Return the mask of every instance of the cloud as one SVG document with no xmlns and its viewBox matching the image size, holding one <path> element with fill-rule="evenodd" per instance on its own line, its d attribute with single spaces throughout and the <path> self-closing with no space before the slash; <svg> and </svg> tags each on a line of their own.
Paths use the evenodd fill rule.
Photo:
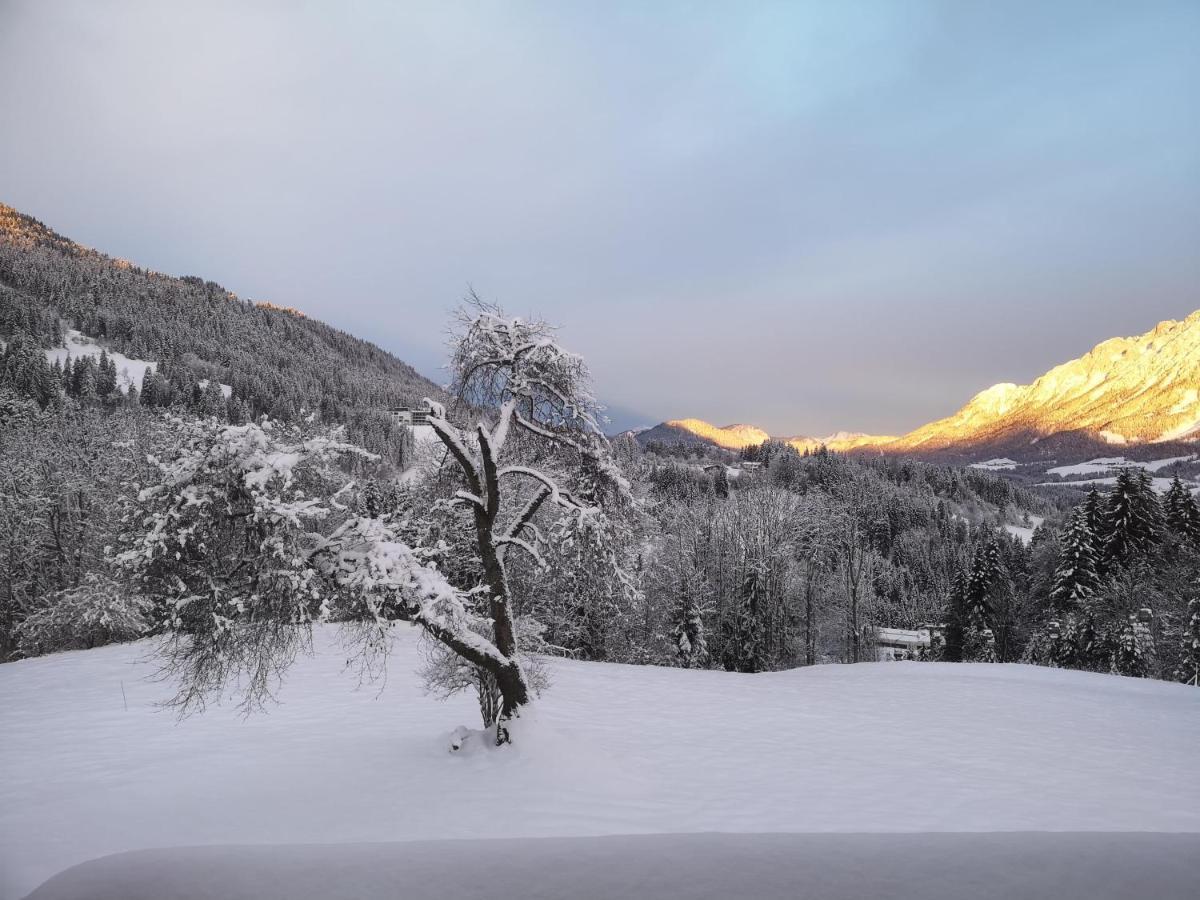
<svg viewBox="0 0 1200 900">
<path fill-rule="evenodd" d="M 1200 13 L 1194 5 L 883 3 L 690 4 L 76 3 L 0 3 L 0 116 L 10 137 L 0 143 L 4 198 L 78 240 L 167 272 L 203 274 L 244 295 L 290 304 L 375 341 L 436 376 L 446 311 L 469 286 L 520 311 L 536 311 L 562 324 L 564 340 L 587 354 L 608 402 L 651 418 L 688 415 L 755 422 L 774 432 L 902 431 L 947 412 L 990 382 L 1024 379 L 1114 333 L 1136 332 L 1195 308 L 1200 236 L 1200 127 L 1191 111 L 1200 74 Z"/>
</svg>

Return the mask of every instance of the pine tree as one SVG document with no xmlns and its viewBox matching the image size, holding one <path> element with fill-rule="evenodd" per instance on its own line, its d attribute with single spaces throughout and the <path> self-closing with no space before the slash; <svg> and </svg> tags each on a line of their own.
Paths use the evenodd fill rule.
<svg viewBox="0 0 1200 900">
<path fill-rule="evenodd" d="M 1085 614 L 1071 621 L 1071 629 L 1072 641 L 1075 652 L 1075 663 L 1077 667 L 1088 669 L 1096 669 L 1102 667 L 1104 660 L 1104 648 L 1096 629 L 1095 622 L 1091 614 Z"/>
<path fill-rule="evenodd" d="M 1176 474 L 1163 500 L 1165 524 L 1167 528 L 1187 541 L 1200 544 L 1200 511 L 1191 492 Z"/>
<path fill-rule="evenodd" d="M 101 350 L 96 379 L 96 394 L 101 397 L 108 397 L 117 390 L 117 374 L 115 365 L 108 355 L 106 350 Z"/>
<path fill-rule="evenodd" d="M 1141 643 L 1138 639 L 1132 620 L 1125 622 L 1116 634 L 1110 662 L 1110 673 L 1143 678 L 1146 674 L 1146 662 L 1144 658 Z"/>
<path fill-rule="evenodd" d="M 1052 667 L 1067 668 L 1075 667 L 1078 657 L 1078 649 L 1074 639 L 1075 635 L 1070 622 L 1063 624 L 1053 620 L 1048 627 L 1048 642 L 1047 661 Z"/>
<path fill-rule="evenodd" d="M 223 391 L 219 383 L 210 379 L 203 389 L 200 400 L 199 411 L 202 415 L 222 419 L 226 418 L 226 405 Z"/>
<path fill-rule="evenodd" d="M 991 600 L 992 590 L 1001 577 L 999 549 L 995 541 L 989 538 L 977 548 L 973 557 L 966 585 L 966 590 L 964 598 L 966 610 L 973 624 L 985 628 L 990 621 L 994 610 Z"/>
<path fill-rule="evenodd" d="M 151 407 L 157 405 L 157 378 L 153 370 L 147 369 L 143 375 L 141 393 L 140 391 L 139 399 L 142 406 Z"/>
<path fill-rule="evenodd" d="M 1088 492 L 1086 497 L 1081 505 L 1090 531 L 1095 542 L 1092 548 L 1094 557 L 1099 560 L 1103 553 L 1103 547 L 1101 543 L 1105 520 L 1104 507 L 1104 497 L 1094 485 Z"/>
<path fill-rule="evenodd" d="M 1109 496 L 1104 511 L 1104 539 L 1106 561 L 1112 564 L 1124 566 L 1145 555 L 1157 540 L 1160 529 L 1161 512 L 1148 475 L 1144 470 L 1125 468 L 1117 477 L 1115 486 Z"/>
<path fill-rule="evenodd" d="M 943 659 L 948 662 L 962 662 L 967 620 L 966 606 L 967 584 L 967 574 L 961 570 L 956 574 L 947 599 L 947 609 L 944 647 L 942 653 Z"/>
<path fill-rule="evenodd" d="M 1200 597 L 1194 597 L 1188 602 L 1187 617 L 1182 634 L 1180 664 L 1177 671 L 1177 679 L 1186 684 L 1200 687 Z"/>
<path fill-rule="evenodd" d="M 672 633 L 676 657 L 681 666 L 689 668 L 702 665 L 708 655 L 706 633 L 700 608 L 684 585 L 681 585 L 680 595 L 676 605 L 674 617 L 675 622 Z"/>
<path fill-rule="evenodd" d="M 74 395 L 81 401 L 87 401 L 96 399 L 98 395 L 97 390 L 97 371 L 95 361 L 89 356 L 84 356 L 76 360 L 73 378 Z"/>
<path fill-rule="evenodd" d="M 1060 562 L 1054 576 L 1054 585 L 1050 597 L 1052 607 L 1060 613 L 1072 612 L 1096 592 L 1100 586 L 1100 580 L 1095 552 L 1096 538 L 1089 525 L 1087 510 L 1082 504 L 1072 513 L 1061 540 Z"/>
<path fill-rule="evenodd" d="M 739 604 L 729 625 L 729 638 L 726 643 L 723 664 L 727 671 L 753 673 L 761 670 L 762 633 L 759 612 L 762 573 L 756 563 L 749 563 L 739 593 Z"/>
</svg>

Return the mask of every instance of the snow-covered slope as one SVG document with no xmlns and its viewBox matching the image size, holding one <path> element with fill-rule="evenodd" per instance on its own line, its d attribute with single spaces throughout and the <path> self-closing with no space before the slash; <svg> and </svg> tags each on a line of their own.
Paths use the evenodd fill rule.
<svg viewBox="0 0 1200 900">
<path fill-rule="evenodd" d="M 1033 667 L 899 663 L 828 666 L 758 676 L 552 660 L 553 686 L 512 748 L 446 751 L 453 727 L 478 722 L 468 697 L 440 703 L 424 695 L 413 672 L 421 659 L 413 632 L 401 632 L 385 690 L 357 689 L 329 630 L 318 632 L 318 656 L 300 660 L 281 692 L 282 706 L 244 720 L 228 705 L 180 722 L 154 706 L 168 687 L 145 679 L 154 671 L 147 643 L 54 655 L 0 666 L 0 899 L 13 900 L 67 866 L 107 854 L 142 848 L 221 844 L 320 843 L 697 832 L 1200 831 L 1200 777 L 1194 762 L 1200 739 L 1200 691 L 1180 685 Z"/>
<path fill-rule="evenodd" d="M 694 444 L 711 445 L 730 450 L 739 450 L 760 445 L 772 437 L 765 431 L 753 425 L 737 424 L 718 426 L 700 419 L 688 418 L 664 422 L 652 428 L 641 430 L 633 435 L 644 444 L 655 442 L 690 445 Z M 778 438 L 802 452 L 825 446 L 832 450 L 845 451 L 893 439 L 842 431 L 826 437 L 795 436 Z"/>
<path fill-rule="evenodd" d="M 46 350 L 47 362 L 52 363 L 58 361 L 64 364 L 68 361 L 89 355 L 98 361 L 104 349 L 91 338 L 74 329 L 67 330 L 64 347 Z M 117 373 L 117 387 L 124 393 L 131 387 L 141 388 L 146 371 L 155 371 L 156 362 L 130 358 L 116 351 L 109 351 L 109 356 L 115 365 Z"/>
<path fill-rule="evenodd" d="M 725 449 L 736 450 L 759 445 L 769 439 L 769 435 L 758 427 L 742 424 L 734 424 L 726 426 L 717 426 L 699 419 L 690 418 L 668 421 L 637 433 L 636 438 L 645 444 L 657 441 L 674 444 L 711 444 Z"/>
<path fill-rule="evenodd" d="M 823 446 L 830 450 L 841 452 L 871 447 L 896 439 L 891 436 L 878 436 L 855 432 L 840 431 L 825 437 L 794 436 L 782 439 L 799 451 L 814 451 Z"/>
</svg>

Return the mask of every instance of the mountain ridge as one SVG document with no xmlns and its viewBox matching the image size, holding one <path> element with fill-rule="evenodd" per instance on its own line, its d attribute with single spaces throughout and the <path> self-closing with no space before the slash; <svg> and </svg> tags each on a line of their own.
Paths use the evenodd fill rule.
<svg viewBox="0 0 1200 900">
<path fill-rule="evenodd" d="M 1099 445 L 1135 446 L 1194 440 L 1200 432 L 1200 309 L 1179 320 L 1165 320 L 1141 335 L 1106 339 L 1078 358 L 1053 367 L 1027 385 L 1000 382 L 977 393 L 952 415 L 930 422 L 898 437 L 840 432 L 823 439 L 801 435 L 778 438 L 801 451 L 823 447 L 840 452 L 863 451 L 943 456 L 1005 450 L 1018 455 L 1043 455 L 1041 444 L 1076 444 L 1089 449 Z M 711 443 L 729 450 L 762 444 L 770 435 L 749 424 L 720 428 L 698 419 L 676 419 L 639 434 L 643 444 L 655 440 L 667 442 L 673 433 L 685 432 L 691 437 L 682 443 Z"/>
</svg>

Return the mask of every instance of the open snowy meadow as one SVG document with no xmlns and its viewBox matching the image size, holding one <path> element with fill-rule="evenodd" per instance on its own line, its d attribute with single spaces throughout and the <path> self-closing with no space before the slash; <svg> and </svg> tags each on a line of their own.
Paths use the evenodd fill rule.
<svg viewBox="0 0 1200 900">
<path fill-rule="evenodd" d="M 414 672 L 423 660 L 415 631 L 399 631 L 385 686 L 359 686 L 330 627 L 317 631 L 316 654 L 297 663 L 269 711 L 243 718 L 229 702 L 182 721 L 158 706 L 171 690 L 155 680 L 149 641 L 53 655 L 0 666 L 0 702 L 6 739 L 0 743 L 0 899 L 17 900 L 65 869 L 112 854 L 147 851 L 82 866 L 51 881 L 34 897 L 155 897 L 182 897 L 482 896 L 492 889 L 505 896 L 595 896 L 635 888 L 644 896 L 732 896 L 738 872 L 771 870 L 753 895 L 844 897 L 887 891 L 890 896 L 1007 896 L 1028 880 L 1026 896 L 1111 896 L 1151 888 L 1144 896 L 1194 896 L 1178 879 L 1200 852 L 1200 692 L 1180 684 L 1017 665 L 894 663 L 825 666 L 756 675 L 550 660 L 551 688 L 521 723 L 517 741 L 502 750 L 469 740 L 459 752 L 448 751 L 456 726 L 477 726 L 477 705 L 467 696 L 443 702 L 425 696 Z M 659 835 L 579 841 L 573 837 Z M 991 832 L 1062 832 L 1052 837 Z M 954 876 L 940 889 L 938 871 Z"/>
</svg>

